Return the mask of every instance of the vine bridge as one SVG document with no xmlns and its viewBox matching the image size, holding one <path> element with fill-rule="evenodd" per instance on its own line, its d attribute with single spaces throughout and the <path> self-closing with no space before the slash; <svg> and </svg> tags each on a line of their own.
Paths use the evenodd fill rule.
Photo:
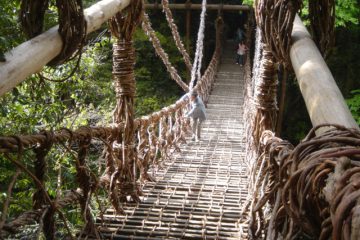
<svg viewBox="0 0 360 240">
<path fill-rule="evenodd" d="M 80 53 L 87 34 L 97 29 L 108 20 L 114 42 L 113 51 L 113 79 L 116 96 L 116 106 L 112 124 L 108 126 L 85 126 L 75 130 L 42 131 L 32 135 L 0 136 L 0 156 L 14 167 L 14 175 L 6 181 L 7 190 L 1 213 L 0 226 L 0 238 L 13 239 L 24 230 L 24 226 L 36 226 L 33 238 L 128 239 L 359 239 L 360 200 L 360 131 L 344 102 L 343 98 L 323 58 L 331 46 L 334 32 L 334 1 L 309 2 L 314 41 L 296 14 L 303 1 L 287 1 L 261 0 L 253 7 L 242 5 L 207 5 L 205 0 L 201 4 L 171 4 L 166 0 L 160 4 L 145 4 L 140 0 L 103 0 L 84 10 L 80 1 L 66 1 L 59 10 L 59 26 L 42 33 L 31 19 L 38 14 L 45 14 L 29 3 L 22 6 L 21 22 L 31 39 L 5 54 L 6 61 L 0 64 L 0 95 L 4 94 L 46 65 L 60 65 L 71 57 Z M 157 112 L 134 119 L 135 81 L 134 72 L 135 50 L 132 44 L 133 33 L 138 25 L 142 26 L 173 80 L 186 92 L 196 90 L 206 104 L 208 117 L 202 128 L 202 140 L 191 141 L 190 120 L 183 116 L 189 108 L 189 100 L 185 97 Z M 288 72 L 294 70 L 314 127 L 300 144 L 294 147 L 288 142 L 279 138 L 275 132 L 282 120 L 283 101 L 277 102 L 278 85 L 282 75 L 282 88 Z M 190 82 L 184 81 L 171 63 L 151 25 L 149 16 L 144 12 L 145 6 L 150 9 L 162 7 L 179 51 L 190 74 Z M 250 48 L 244 66 L 236 65 L 234 58 L 234 43 L 224 38 L 224 14 L 236 10 L 248 11 L 246 34 L 246 45 Z M 62 149 L 72 160 L 76 170 L 71 189 L 57 189 L 56 197 L 49 193 L 50 181 L 46 173 L 55 167 L 48 157 L 55 146 Z M 170 9 L 201 9 L 195 54 L 193 60 L 183 44 Z M 13 200 L 11 196 L 21 174 L 33 181 L 33 206 L 14 216 L 9 210 Z M 208 66 L 202 68 L 206 10 L 218 9 L 214 52 Z M 83 226 L 74 230 L 69 219 L 74 210 L 79 212 Z M 103 152 L 98 162 L 91 161 L 90 152 L 94 145 L 101 146 Z M 24 158 L 31 158 L 31 163 Z"/>
</svg>

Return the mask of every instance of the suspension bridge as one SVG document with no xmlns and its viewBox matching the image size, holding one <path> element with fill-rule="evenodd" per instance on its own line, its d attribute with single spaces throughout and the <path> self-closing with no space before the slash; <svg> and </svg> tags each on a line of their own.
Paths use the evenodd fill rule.
<svg viewBox="0 0 360 240">
<path fill-rule="evenodd" d="M 253 10 L 250 6 L 209 5 L 209 9 L 220 11 L 216 23 L 216 45 L 210 62 L 205 71 L 201 72 L 206 10 L 206 0 L 200 4 L 171 4 L 163 0 L 161 6 L 164 10 L 176 44 L 191 75 L 189 84 L 182 80 L 163 49 L 151 25 L 151 20 L 144 11 L 144 3 L 139 0 L 104 0 L 83 11 L 82 6 L 72 9 L 67 5 L 62 7 L 77 17 L 75 31 L 66 31 L 66 23 L 44 32 L 32 35 L 30 40 L 5 54 L 6 62 L 0 64 L 0 95 L 4 94 L 48 63 L 61 64 L 66 60 L 63 56 L 71 56 L 82 49 L 69 49 L 68 44 L 81 45 L 86 34 L 99 28 L 108 19 L 112 35 L 116 39 L 113 50 L 113 78 L 116 95 L 114 122 L 111 126 L 88 126 L 73 130 L 43 131 L 34 135 L 0 136 L 0 154 L 17 168 L 8 185 L 7 198 L 3 205 L 0 224 L 1 238 L 10 238 L 24 226 L 36 223 L 41 234 L 47 239 L 55 239 L 60 228 L 68 238 L 101 239 L 280 239 L 310 238 L 319 239 L 356 239 L 359 235 L 359 212 L 360 133 L 323 59 L 330 42 L 320 41 L 333 36 L 332 25 L 325 26 L 317 46 L 296 14 L 302 1 L 296 1 L 290 6 L 287 1 L 259 1 Z M 134 119 L 134 99 L 135 93 L 133 33 L 137 25 L 141 26 L 151 41 L 157 54 L 163 61 L 172 79 L 185 91 L 197 90 L 207 106 L 208 120 L 203 124 L 202 140 L 190 141 L 190 121 L 183 116 L 190 104 L 185 97 L 157 112 Z M 292 67 L 296 75 L 314 127 L 297 147 L 275 136 L 278 107 L 276 94 L 278 85 L 276 63 L 282 65 L 287 72 Z M 47 155 L 54 145 L 60 145 L 73 152 L 75 169 L 75 188 L 63 190 L 55 199 L 48 194 L 46 174 L 48 168 Z M 254 59 L 247 54 L 245 66 L 234 64 L 233 43 L 223 39 L 223 11 L 234 10 L 256 11 L 249 15 L 246 41 L 248 46 L 255 40 Z M 193 9 L 201 9 L 195 56 L 192 62 L 182 42 L 171 13 L 171 9 Z M 14 185 L 22 172 L 34 182 L 33 206 L 14 218 L 7 218 Z M 98 167 L 101 171 L 97 173 L 89 167 L 89 149 L 94 140 L 102 141 L 103 155 Z M 81 230 L 75 233 L 70 230 L 65 211 L 71 206 L 80 211 L 83 223 Z M 320 16 L 331 24 L 333 19 L 331 1 L 325 1 L 323 8 L 329 12 Z M 34 151 L 33 166 L 29 167 L 23 161 L 24 151 Z M 101 191 L 107 204 L 97 202 L 99 210 L 94 212 L 94 201 L 98 200 Z M 157 4 L 147 4 L 147 8 L 159 8 Z M 276 24 L 269 20 L 268 14 L 277 19 Z M 23 64 L 23 70 L 17 71 L 19 64 Z M 36 55 L 36 62 L 27 60 Z M 29 54 L 21 54 L 25 49 L 29 49 Z M 74 32 L 66 37 L 59 34 Z M 322 96 L 315 93 L 322 88 Z M 316 15 L 316 9 L 310 9 Z"/>
<path fill-rule="evenodd" d="M 234 63 L 233 45 L 232 41 L 226 45 L 220 66 L 215 78 L 214 87 L 209 97 L 207 108 L 208 117 L 203 127 L 201 142 L 192 142 L 189 135 L 187 143 L 181 146 L 181 153 L 177 153 L 170 162 L 165 165 L 163 169 L 155 174 L 157 181 L 146 183 L 143 189 L 144 193 L 141 202 L 134 204 L 127 204 L 124 209 L 127 214 L 119 216 L 113 211 L 108 211 L 102 222 L 104 226 L 105 238 L 122 239 L 167 239 L 171 238 L 186 239 L 238 239 L 245 238 L 245 217 L 241 218 L 241 208 L 247 197 L 247 170 L 244 161 L 244 152 L 245 148 L 243 130 L 242 111 L 244 87 L 243 69 Z"/>
</svg>

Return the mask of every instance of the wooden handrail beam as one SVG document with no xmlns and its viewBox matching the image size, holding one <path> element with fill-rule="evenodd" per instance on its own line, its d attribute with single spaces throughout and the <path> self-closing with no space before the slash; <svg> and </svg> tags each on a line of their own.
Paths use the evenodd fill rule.
<svg viewBox="0 0 360 240">
<path fill-rule="evenodd" d="M 5 54 L 6 62 L 0 62 L 0 96 L 1 96 L 16 86 L 24 80 L 30 75 L 39 71 L 51 60 L 60 53 L 63 44 L 61 37 L 58 32 L 58 26 L 56 26 L 32 39 L 23 43 Z M 87 34 L 99 28 L 104 22 L 129 5 L 130 0 L 103 0 L 91 6 L 84 11 L 85 18 L 87 22 Z"/>
<path fill-rule="evenodd" d="M 214 4 L 207 4 L 207 10 L 215 10 L 234 11 L 247 11 L 251 10 L 252 7 L 248 5 L 242 5 Z M 186 4 L 169 4 L 169 8 L 171 9 L 178 10 L 190 10 L 188 9 L 195 10 L 201 10 L 201 4 L 196 4 L 188 3 L 190 4 L 184 3 Z M 154 3 L 156 4 L 145 4 L 145 8 L 148 9 L 162 9 L 162 4 L 158 4 Z"/>
<path fill-rule="evenodd" d="M 329 69 L 306 28 L 303 24 L 299 16 L 296 16 L 292 33 L 292 39 L 293 43 L 290 52 L 291 61 L 300 87 L 301 92 L 305 101 L 308 112 L 313 125 L 316 126 L 320 124 L 329 123 L 339 124 L 349 128 L 355 128 L 359 129 L 359 127 L 352 116 L 338 87 Z M 316 134 L 320 134 L 327 129 L 319 129 Z"/>
</svg>

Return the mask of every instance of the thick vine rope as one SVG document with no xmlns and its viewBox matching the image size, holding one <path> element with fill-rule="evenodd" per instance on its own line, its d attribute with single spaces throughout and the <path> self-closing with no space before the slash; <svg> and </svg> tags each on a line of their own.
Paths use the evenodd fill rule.
<svg viewBox="0 0 360 240">
<path fill-rule="evenodd" d="M 188 69 L 190 70 L 192 69 L 192 65 L 189 54 L 187 52 L 181 40 L 181 38 L 176 25 L 174 22 L 173 18 L 172 13 L 169 7 L 169 3 L 168 0 L 162 0 L 162 4 L 166 17 L 167 20 L 172 33 L 172 35 L 177 47 L 182 55 L 185 63 Z"/>
<path fill-rule="evenodd" d="M 191 90 L 194 86 L 195 81 L 200 79 L 201 77 L 201 67 L 203 55 L 203 44 L 205 28 L 205 23 L 206 5 L 207 1 L 206 0 L 202 0 L 202 10 L 200 16 L 200 23 L 197 37 L 196 50 L 194 58 L 194 60 L 191 73 L 191 78 L 189 86 Z"/>
<path fill-rule="evenodd" d="M 263 35 L 263 41 L 267 44 L 269 49 L 272 53 L 277 63 L 284 64 L 287 68 L 291 67 L 290 57 L 291 35 L 293 26 L 293 22 L 296 14 L 299 10 L 301 6 L 302 0 L 295 0 L 291 1 L 285 0 L 258 0 L 256 7 L 256 14 L 258 26 L 261 30 L 261 34 Z"/>
<path fill-rule="evenodd" d="M 312 34 L 315 41 L 320 51 L 325 58 L 328 56 L 330 50 L 333 46 L 335 41 L 335 0 L 316 0 L 314 1 L 309 1 L 309 12 Z"/>
<path fill-rule="evenodd" d="M 256 229 L 270 239 L 284 238 L 289 239 L 311 236 L 316 239 L 357 239 L 360 235 L 359 227 L 360 207 L 358 200 L 360 196 L 360 189 L 359 185 L 360 179 L 360 131 L 353 129 L 349 129 L 338 125 L 324 124 L 313 128 L 302 142 L 294 148 L 284 141 L 264 132 L 262 139 L 262 148 L 264 152 L 259 159 L 257 167 L 261 164 L 265 165 L 258 175 L 271 176 L 258 179 L 257 186 L 267 186 L 262 191 L 258 191 L 253 203 L 257 207 L 253 209 L 252 215 L 263 216 L 263 212 L 268 212 L 260 225 L 253 224 L 250 229 Z M 315 136 L 315 131 L 323 127 L 332 128 L 320 136 Z M 272 211 L 266 210 L 270 206 Z"/>
<path fill-rule="evenodd" d="M 187 92 L 189 89 L 186 83 L 182 80 L 175 67 L 173 67 L 166 52 L 165 52 L 161 46 L 160 40 L 157 37 L 151 25 L 148 15 L 144 12 L 143 18 L 142 27 L 144 31 L 147 35 L 152 43 L 155 50 L 158 56 L 160 57 L 164 64 L 171 77 L 183 90 Z"/>
</svg>

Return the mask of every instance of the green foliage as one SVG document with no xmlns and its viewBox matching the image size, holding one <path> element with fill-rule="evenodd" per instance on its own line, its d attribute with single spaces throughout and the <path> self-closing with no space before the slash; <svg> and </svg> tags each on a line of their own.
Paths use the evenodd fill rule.
<svg viewBox="0 0 360 240">
<path fill-rule="evenodd" d="M 17 18 L 17 10 L 19 7 L 21 1 L 17 0 L 15 1 L 1 1 L 0 4 L 0 61 L 4 61 L 4 53 L 21 42 L 23 41 L 23 37 L 20 33 Z"/>
<path fill-rule="evenodd" d="M 248 5 L 253 6 L 254 2 L 253 0 L 244 0 L 243 3 L 243 4 L 247 4 Z"/>
<path fill-rule="evenodd" d="M 360 10 L 359 6 L 359 2 L 356 0 L 340 0 L 336 1 L 336 26 L 345 26 L 349 24 L 350 23 L 355 24 L 359 24 Z"/>
<path fill-rule="evenodd" d="M 358 0 L 337 0 L 336 3 L 336 9 L 335 7 L 336 15 L 336 20 L 335 22 L 336 26 L 346 26 L 349 24 L 358 24 L 359 22 L 359 17 L 360 11 L 359 4 Z M 309 22 L 306 20 L 309 13 L 308 8 L 308 1 L 310 0 L 304 0 L 303 3 L 303 9 L 301 10 L 303 19 L 304 19 L 305 23 Z M 254 2 L 254 0 L 244 0 L 242 4 L 247 4 L 253 6 Z"/>
<path fill-rule="evenodd" d="M 356 90 L 350 92 L 354 95 L 352 97 L 346 100 L 348 107 L 349 105 L 350 111 L 351 111 L 354 118 L 359 125 L 360 127 L 360 89 Z"/>
</svg>

